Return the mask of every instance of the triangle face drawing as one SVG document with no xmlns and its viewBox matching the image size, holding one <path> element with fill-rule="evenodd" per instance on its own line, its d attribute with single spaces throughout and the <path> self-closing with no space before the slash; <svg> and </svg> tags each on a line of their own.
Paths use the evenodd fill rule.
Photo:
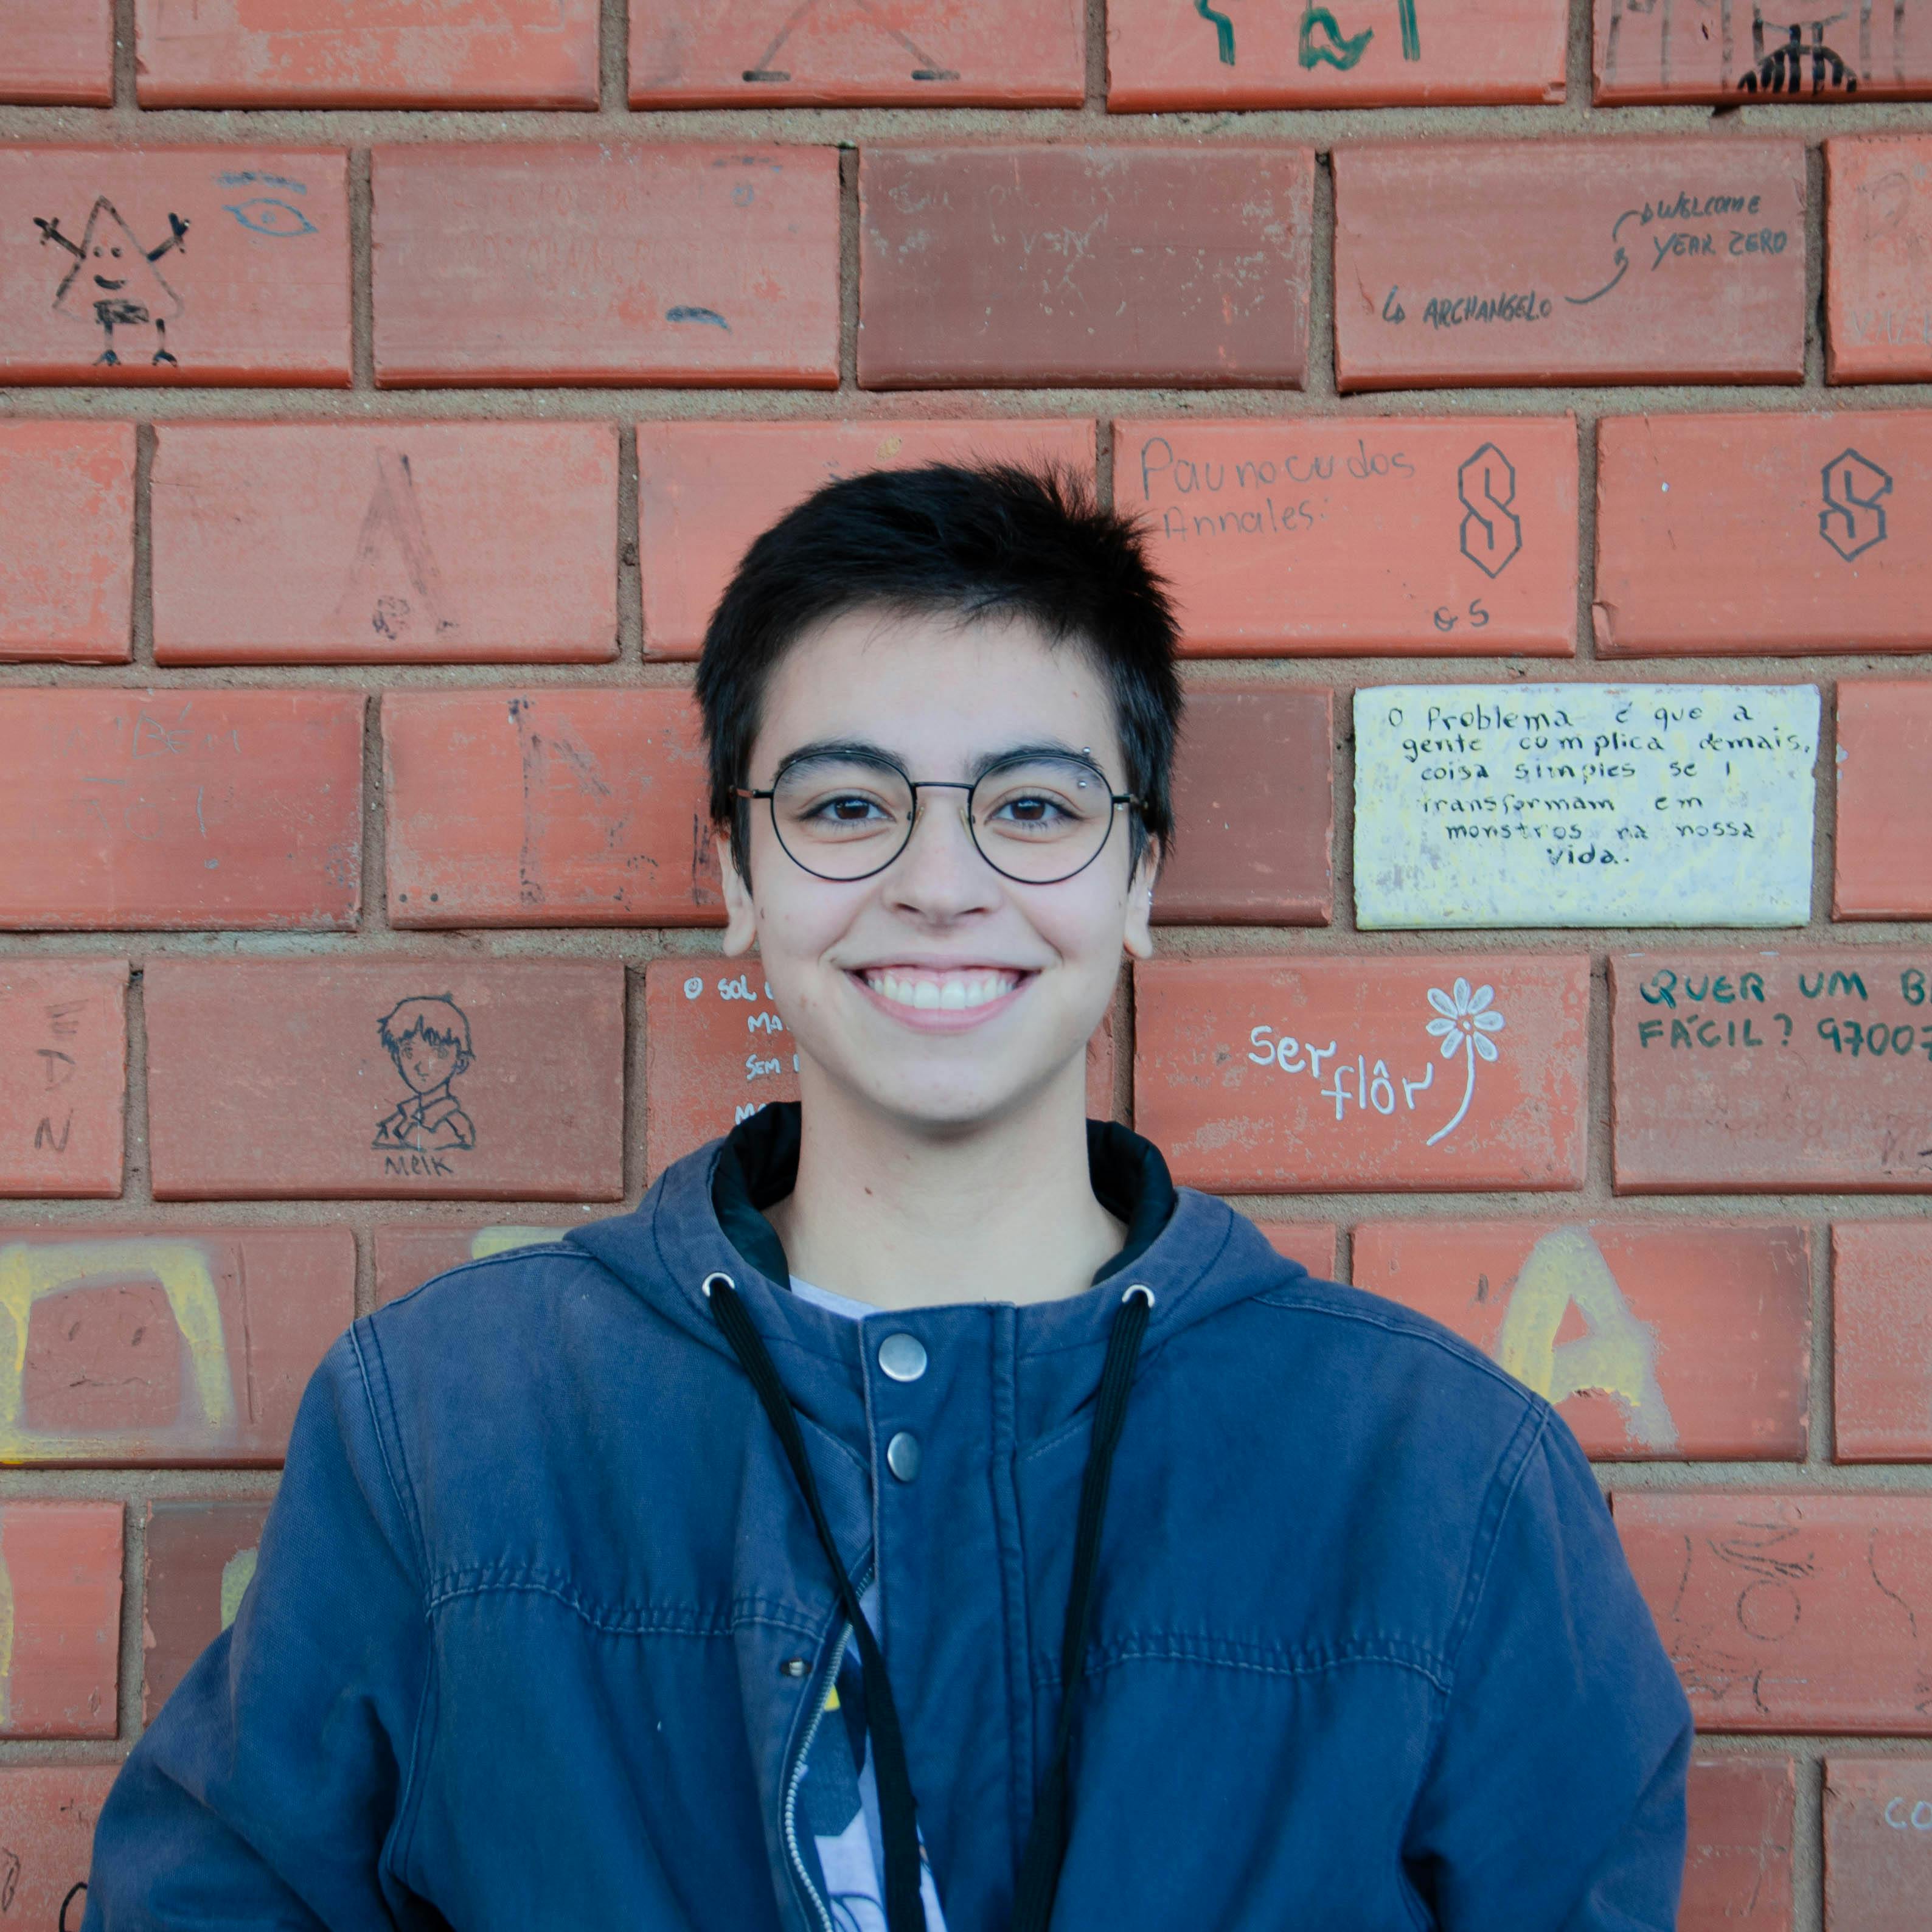
<svg viewBox="0 0 1932 1932">
<path fill-rule="evenodd" d="M 104 196 L 94 201 L 78 247 L 78 257 L 60 284 L 53 305 L 56 309 L 93 324 L 97 320 L 97 305 L 104 302 L 145 311 L 140 320 L 178 316 L 183 305 L 112 204 Z"/>
</svg>

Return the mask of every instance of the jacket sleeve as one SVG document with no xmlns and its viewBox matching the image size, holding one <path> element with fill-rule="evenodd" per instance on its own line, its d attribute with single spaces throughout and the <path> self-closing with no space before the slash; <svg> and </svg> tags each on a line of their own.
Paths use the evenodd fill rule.
<svg viewBox="0 0 1932 1932">
<path fill-rule="evenodd" d="M 1624 1556 L 1606 1500 L 1571 1430 L 1546 1405 L 1537 1405 L 1540 1433 L 1492 1504 L 1492 1536 L 1478 1532 L 1442 1729 L 1410 1821 L 1405 1862 L 1443 1932 L 1670 1932 L 1676 1926 L 1686 1843 L 1685 1789 L 1693 1730 L 1690 1709 Z"/>
<path fill-rule="evenodd" d="M 339 1339 L 311 1378 L 298 1408 L 280 1486 L 265 1525 L 255 1571 L 232 1625 L 202 1654 L 130 1753 L 104 1804 L 96 1832 L 83 1932 L 227 1932 L 227 1928 L 372 1928 L 430 1922 L 385 1868 L 404 1803 L 428 1667 L 419 1533 L 392 1424 L 378 1346 L 365 1320 Z"/>
</svg>

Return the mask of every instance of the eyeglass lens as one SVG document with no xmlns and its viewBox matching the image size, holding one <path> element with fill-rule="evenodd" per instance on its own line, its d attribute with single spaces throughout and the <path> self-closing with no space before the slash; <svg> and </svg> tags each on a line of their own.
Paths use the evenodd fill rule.
<svg viewBox="0 0 1932 1932">
<path fill-rule="evenodd" d="M 997 871 L 1023 883 L 1052 883 L 1090 863 L 1107 838 L 1113 811 L 1109 784 L 1097 768 L 1076 757 L 1039 756 L 1004 761 L 984 772 L 968 794 L 968 827 L 977 848 Z M 849 754 L 802 759 L 786 766 L 777 780 L 771 802 L 775 829 L 787 853 L 804 868 L 825 878 L 849 881 L 867 876 L 891 863 L 909 841 L 915 816 L 915 794 L 904 775 L 892 766 Z"/>
</svg>

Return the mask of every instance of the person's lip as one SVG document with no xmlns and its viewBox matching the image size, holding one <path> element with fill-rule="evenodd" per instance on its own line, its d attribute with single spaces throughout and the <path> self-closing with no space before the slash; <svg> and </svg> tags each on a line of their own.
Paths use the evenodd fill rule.
<svg viewBox="0 0 1932 1932">
<path fill-rule="evenodd" d="M 986 962 L 895 961 L 848 969 L 849 976 L 870 1003 L 902 1024 L 925 1031 L 958 1031 L 976 1028 L 1010 1007 L 1036 974 L 1036 970 Z"/>
<path fill-rule="evenodd" d="M 112 279 L 98 275 L 94 278 L 98 285 L 106 290 L 117 290 L 124 288 L 126 285 L 125 279 Z"/>
</svg>

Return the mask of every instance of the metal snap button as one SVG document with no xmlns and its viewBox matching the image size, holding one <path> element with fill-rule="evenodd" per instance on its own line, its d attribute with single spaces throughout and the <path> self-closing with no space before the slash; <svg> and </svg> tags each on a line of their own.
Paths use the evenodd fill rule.
<svg viewBox="0 0 1932 1932">
<path fill-rule="evenodd" d="M 782 1674 L 793 1678 L 802 1678 L 807 1675 L 810 1666 L 808 1660 L 802 1657 L 794 1657 L 784 1660 L 779 1666 Z"/>
<path fill-rule="evenodd" d="M 926 1350 L 916 1336 L 902 1330 L 886 1336 L 878 1346 L 878 1359 L 881 1370 L 891 1379 L 904 1383 L 916 1381 L 925 1373 L 928 1360 Z"/>
<path fill-rule="evenodd" d="M 917 1476 L 921 1458 L 920 1444 L 916 1437 L 910 1432 L 899 1431 L 889 1440 L 886 1453 L 886 1464 L 896 1478 L 910 1484 Z"/>
</svg>

